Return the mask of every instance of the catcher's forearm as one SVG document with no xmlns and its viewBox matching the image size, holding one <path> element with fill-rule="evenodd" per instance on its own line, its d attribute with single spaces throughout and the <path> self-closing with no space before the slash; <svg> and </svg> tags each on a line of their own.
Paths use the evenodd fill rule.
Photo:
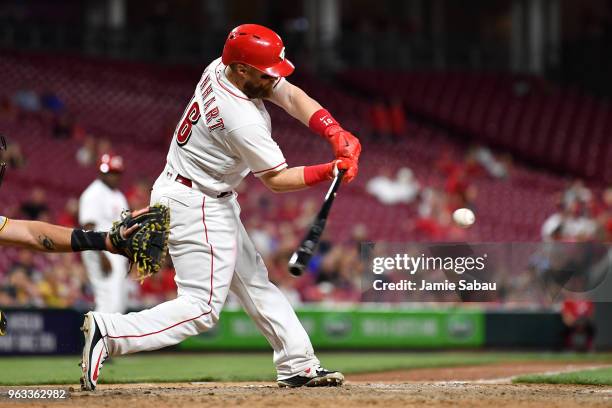
<svg viewBox="0 0 612 408">
<path fill-rule="evenodd" d="M 102 250 L 114 249 L 107 238 L 107 234 L 102 232 L 85 231 L 68 228 L 38 221 L 10 220 L 0 234 L 0 244 L 4 245 L 17 246 L 34 250 L 48 252 L 67 252 L 80 251 L 89 249 Z"/>
</svg>

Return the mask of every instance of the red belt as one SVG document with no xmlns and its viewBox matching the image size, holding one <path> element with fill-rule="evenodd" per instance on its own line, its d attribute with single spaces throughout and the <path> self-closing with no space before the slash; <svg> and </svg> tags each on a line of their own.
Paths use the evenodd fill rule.
<svg viewBox="0 0 612 408">
<path fill-rule="evenodd" d="M 190 188 L 192 188 L 193 182 L 189 179 L 184 177 L 179 174 L 177 174 L 176 178 L 176 182 L 180 183 Z M 222 198 L 232 194 L 231 190 L 226 192 L 222 192 L 217 195 L 216 198 Z"/>
</svg>

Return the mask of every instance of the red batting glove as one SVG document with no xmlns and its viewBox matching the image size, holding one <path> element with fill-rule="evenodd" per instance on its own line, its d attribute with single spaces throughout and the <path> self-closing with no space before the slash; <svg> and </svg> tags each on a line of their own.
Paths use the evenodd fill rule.
<svg viewBox="0 0 612 408">
<path fill-rule="evenodd" d="M 349 158 L 358 162 L 361 151 L 361 144 L 356 136 L 338 126 L 332 126 L 327 128 L 325 134 L 329 141 L 332 145 L 336 158 Z"/>
<path fill-rule="evenodd" d="M 357 176 L 358 172 L 358 164 L 357 160 L 348 159 L 343 157 L 335 161 L 336 167 L 339 170 L 346 170 L 346 171 L 343 177 L 343 182 L 349 183 L 353 181 L 353 179 Z M 335 177 L 335 172 L 334 175 Z"/>
<path fill-rule="evenodd" d="M 306 185 L 311 186 L 320 182 L 333 179 L 337 174 L 338 170 L 347 170 L 343 177 L 343 181 L 349 183 L 357 176 L 358 170 L 358 165 L 356 161 L 346 158 L 341 158 L 328 163 L 304 167 L 304 180 Z"/>
<path fill-rule="evenodd" d="M 315 132 L 326 138 L 332 145 L 336 158 L 347 158 L 358 161 L 361 150 L 361 146 L 359 140 L 351 133 L 343 129 L 327 110 L 321 109 L 313 114 L 309 120 L 309 127 Z"/>
</svg>

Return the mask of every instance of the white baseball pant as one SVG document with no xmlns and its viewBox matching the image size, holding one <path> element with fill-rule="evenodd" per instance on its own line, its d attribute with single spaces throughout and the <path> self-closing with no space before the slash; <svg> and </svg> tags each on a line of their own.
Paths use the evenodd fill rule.
<svg viewBox="0 0 612 408">
<path fill-rule="evenodd" d="M 240 208 L 235 194 L 220 198 L 214 198 L 199 191 L 185 186 L 175 181 L 176 176 L 167 167 L 155 183 L 150 202 L 169 205 L 171 213 L 171 230 L 169 242 L 169 251 L 175 267 L 178 297 L 148 310 L 125 315 L 101 313 L 93 314 L 107 340 L 110 356 L 157 349 L 176 344 L 188 337 L 211 329 L 216 323 L 229 291 L 234 293 L 274 350 L 274 361 L 279 379 L 284 379 L 319 363 L 315 355 L 309 338 L 288 301 L 279 289 L 269 281 L 267 270 L 240 220 Z"/>
<path fill-rule="evenodd" d="M 94 296 L 95 304 L 95 311 L 109 313 L 124 313 L 127 309 L 127 301 L 129 289 L 127 278 L 128 266 L 126 258 L 120 255 L 90 251 L 86 251 L 81 254 L 83 263 L 87 272 Z M 102 270 L 100 256 L 107 256 L 111 265 L 111 273 L 105 274 Z"/>
</svg>

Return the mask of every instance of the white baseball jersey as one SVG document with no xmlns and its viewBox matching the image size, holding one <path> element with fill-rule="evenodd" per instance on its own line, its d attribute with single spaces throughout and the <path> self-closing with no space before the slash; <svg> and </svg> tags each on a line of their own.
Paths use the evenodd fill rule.
<svg viewBox="0 0 612 408">
<path fill-rule="evenodd" d="M 205 69 L 192 97 L 175 132 L 166 162 L 180 175 L 191 180 L 200 187 L 215 192 L 222 192 L 234 189 L 250 171 L 258 177 L 270 171 L 284 169 L 287 165 L 283 153 L 271 136 L 271 120 L 263 101 L 259 99 L 249 99 L 226 78 L 225 67 L 220 58 L 215 60 Z M 284 78 L 276 86 L 277 90 L 283 86 Z"/>
<path fill-rule="evenodd" d="M 87 188 L 82 194 L 79 201 L 79 223 L 83 226 L 87 224 L 95 224 L 96 230 L 109 230 L 112 226 L 113 222 L 119 220 L 122 211 L 128 208 L 127 200 L 121 191 L 112 189 L 99 179 L 97 179 L 87 187 Z"/>
<path fill-rule="evenodd" d="M 4 217 L 5 216 L 0 216 L 0 232 L 2 231 L 8 222 L 8 218 Z"/>
<path fill-rule="evenodd" d="M 126 277 L 128 272 L 127 261 L 123 256 L 107 253 L 103 255 L 99 252 L 86 251 L 81 254 L 93 290 L 97 311 L 114 312 L 125 312 L 127 305 L 127 297 L 129 282 Z M 112 227 L 113 222 L 119 220 L 123 210 L 128 208 L 128 204 L 124 195 L 118 190 L 113 190 L 100 180 L 95 180 L 82 194 L 79 201 L 79 223 L 84 226 L 88 224 L 94 224 L 95 230 L 106 231 Z M 112 270 L 109 275 L 103 271 L 100 256 L 106 256 L 110 262 Z"/>
</svg>

